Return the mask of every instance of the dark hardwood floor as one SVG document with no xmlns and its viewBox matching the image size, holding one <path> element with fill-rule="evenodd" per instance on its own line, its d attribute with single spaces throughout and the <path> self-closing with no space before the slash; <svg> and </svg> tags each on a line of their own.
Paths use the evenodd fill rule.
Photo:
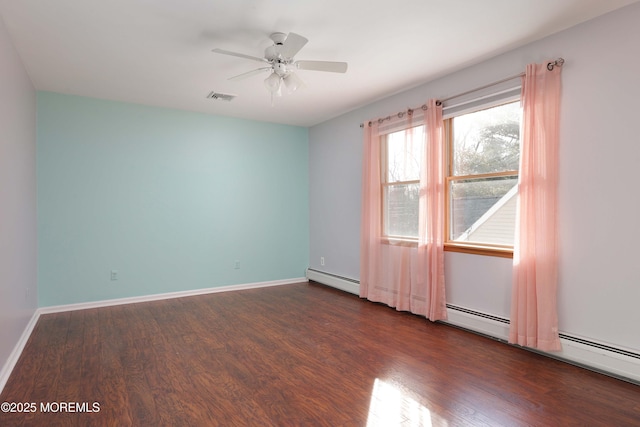
<svg viewBox="0 0 640 427">
<path fill-rule="evenodd" d="M 297 284 L 55 314 L 42 315 L 0 398 L 0 402 L 14 402 L 14 409 L 35 403 L 35 413 L 0 413 L 0 426 L 415 426 L 422 425 L 445 426 L 477 425 L 484 426 L 640 426 L 640 387 L 464 331 L 392 309 L 318 284 Z"/>
</svg>

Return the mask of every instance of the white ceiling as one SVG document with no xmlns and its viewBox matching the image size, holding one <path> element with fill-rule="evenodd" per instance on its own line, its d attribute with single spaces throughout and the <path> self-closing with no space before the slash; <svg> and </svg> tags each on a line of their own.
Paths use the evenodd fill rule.
<svg viewBox="0 0 640 427">
<path fill-rule="evenodd" d="M 0 12 L 15 46 L 36 89 L 294 125 L 311 126 L 396 92 L 412 87 L 639 0 L 364 0 L 0 0 Z M 266 74 L 239 81 L 228 81 L 227 78 L 256 68 L 257 62 L 212 53 L 211 49 L 220 48 L 262 57 L 264 49 L 271 44 L 268 35 L 275 32 L 297 32 L 310 40 L 295 59 L 346 61 L 350 67 L 345 75 L 301 70 L 297 73 L 306 83 L 306 89 L 277 99 L 273 107 L 263 83 Z M 205 99 L 211 90 L 239 95 L 232 103 Z"/>
</svg>

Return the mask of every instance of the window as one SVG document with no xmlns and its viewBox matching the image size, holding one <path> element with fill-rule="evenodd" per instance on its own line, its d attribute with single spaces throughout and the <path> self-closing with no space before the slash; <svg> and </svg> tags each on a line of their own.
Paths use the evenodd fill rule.
<svg viewBox="0 0 640 427">
<path fill-rule="evenodd" d="M 457 116 L 446 120 L 447 138 L 449 146 L 449 173 L 447 179 L 447 246 L 449 250 L 467 250 L 475 248 L 472 252 L 501 251 L 511 255 L 515 236 L 517 188 L 520 148 L 521 107 L 519 102 L 513 102 Z"/>
<path fill-rule="evenodd" d="M 419 126 L 385 135 L 381 147 L 381 177 L 383 234 L 387 239 L 398 240 L 417 241 L 418 237 L 419 195 L 420 174 L 424 149 L 424 126 Z"/>
<path fill-rule="evenodd" d="M 447 220 L 445 226 L 446 250 L 468 252 L 502 256 L 512 256 L 515 233 L 518 171 L 519 167 L 521 109 L 519 100 L 456 115 L 445 120 L 448 165 L 446 178 Z M 425 156 L 424 125 L 390 133 L 381 137 L 381 200 L 383 237 L 389 241 L 413 243 L 418 242 L 420 178 Z"/>
</svg>

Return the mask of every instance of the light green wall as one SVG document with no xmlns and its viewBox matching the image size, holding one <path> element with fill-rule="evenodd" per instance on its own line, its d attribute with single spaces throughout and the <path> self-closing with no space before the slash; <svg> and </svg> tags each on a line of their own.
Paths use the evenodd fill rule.
<svg viewBox="0 0 640 427">
<path fill-rule="evenodd" d="M 306 128 L 257 122 L 44 92 L 39 92 L 37 102 L 38 282 L 39 306 L 46 306 L 302 277 L 309 262 L 308 155 L 308 132 Z M 118 270 L 118 281 L 110 280 L 110 270 Z M 240 260 L 240 269 L 234 269 L 236 260 Z"/>
</svg>

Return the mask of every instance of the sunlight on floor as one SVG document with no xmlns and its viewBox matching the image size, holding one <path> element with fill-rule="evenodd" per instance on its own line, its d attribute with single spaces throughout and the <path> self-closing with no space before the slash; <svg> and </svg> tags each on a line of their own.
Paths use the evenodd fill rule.
<svg viewBox="0 0 640 427">
<path fill-rule="evenodd" d="M 403 394 L 401 390 L 382 380 L 376 378 L 373 387 L 368 417 L 367 423 L 367 427 L 417 426 L 424 427 L 432 427 L 432 413 L 425 407 L 415 400 Z M 437 425 L 443 425 L 440 419 Z"/>
</svg>

